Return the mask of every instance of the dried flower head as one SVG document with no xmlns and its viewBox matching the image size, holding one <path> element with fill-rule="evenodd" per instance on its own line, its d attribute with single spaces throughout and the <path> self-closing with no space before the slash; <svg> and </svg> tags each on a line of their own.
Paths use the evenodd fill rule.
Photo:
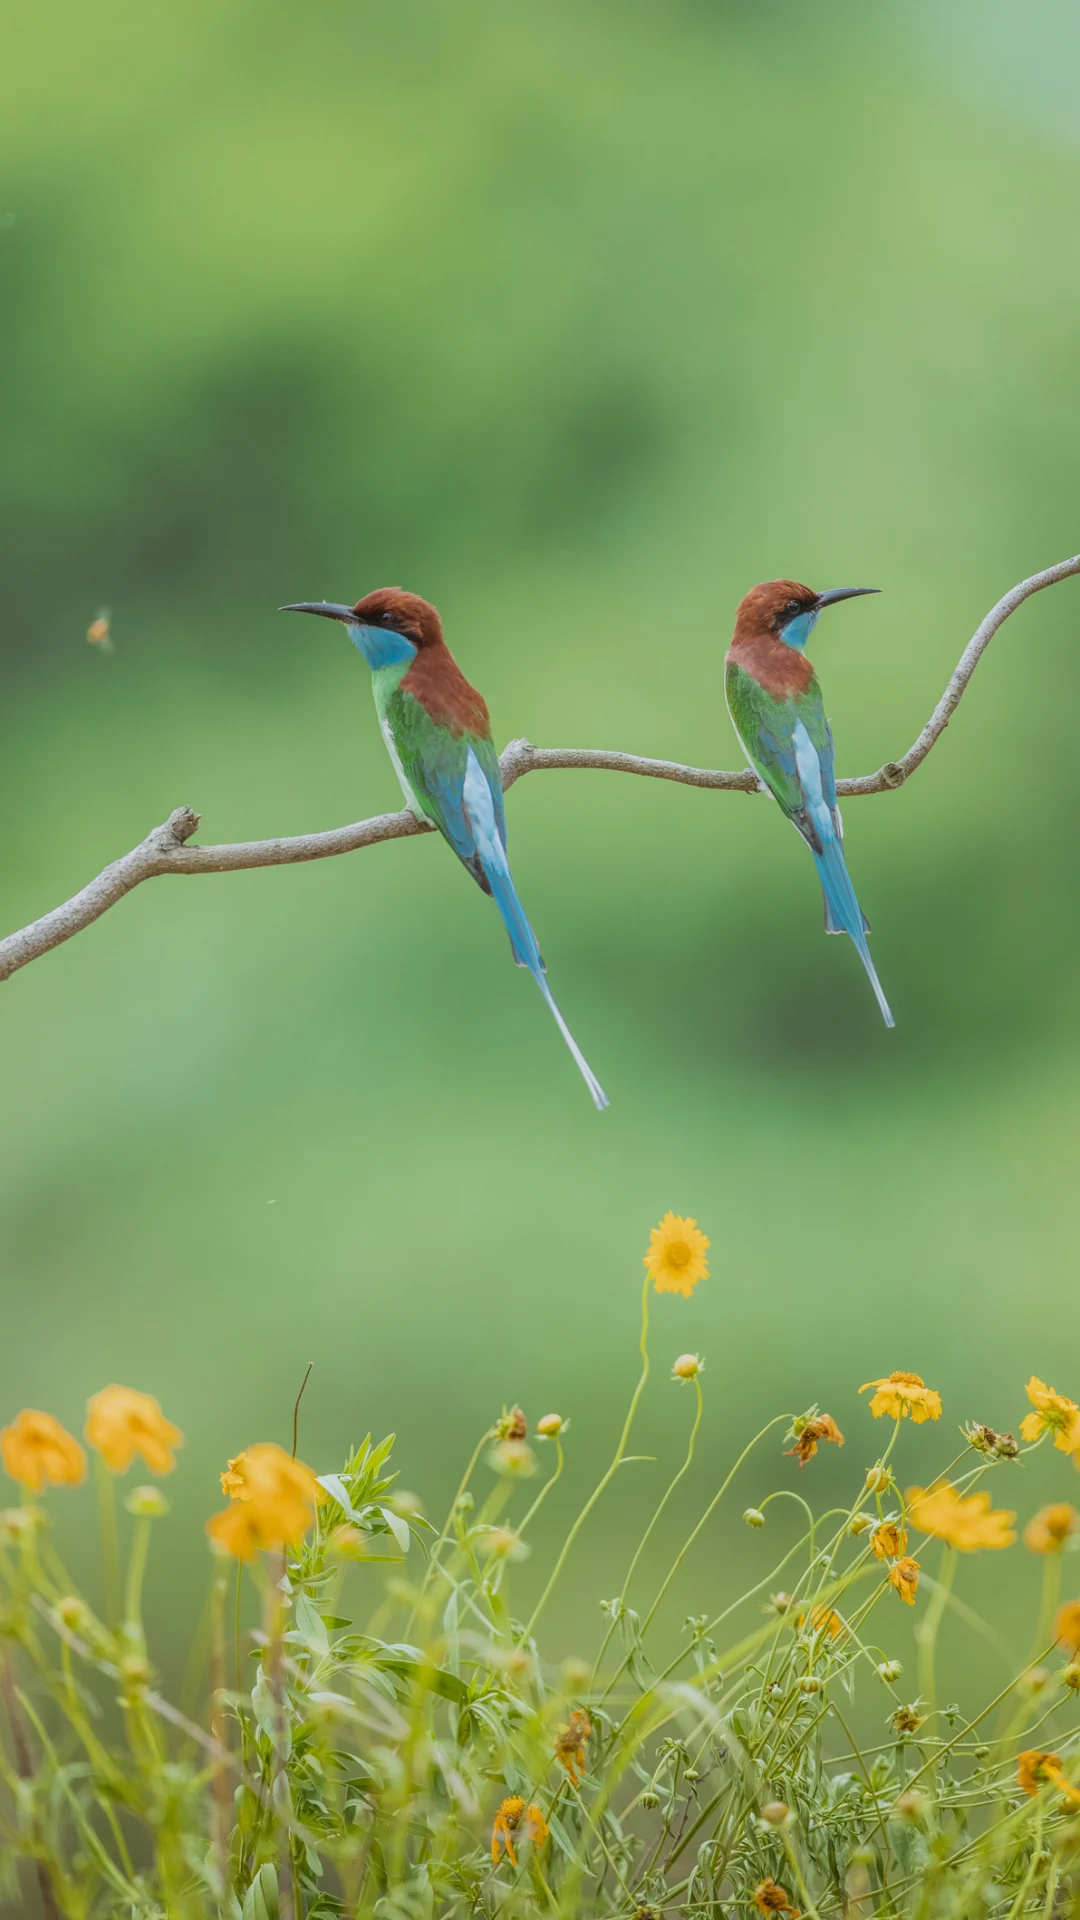
<svg viewBox="0 0 1080 1920">
<path fill-rule="evenodd" d="M 311 1469 L 291 1457 L 275 1443 L 259 1443 L 246 1449 L 230 1463 L 230 1471 L 242 1480 L 242 1487 L 231 1491 L 230 1505 L 206 1522 L 206 1529 L 215 1546 L 236 1558 L 250 1561 L 259 1550 L 285 1546 L 300 1539 L 312 1524 L 320 1488 Z"/>
<path fill-rule="evenodd" d="M 593 1731 L 592 1724 L 582 1708 L 574 1708 L 567 1723 L 559 1729 L 554 1745 L 555 1754 L 573 1786 L 577 1787 L 586 1770 L 585 1746 Z"/>
<path fill-rule="evenodd" d="M 689 1383 L 697 1379 L 704 1370 L 704 1364 L 700 1357 L 690 1353 L 679 1356 L 673 1364 L 673 1378 L 684 1383 Z"/>
<path fill-rule="evenodd" d="M 491 1850 L 493 1864 L 497 1865 L 504 1852 L 513 1866 L 518 1864 L 513 1841 L 523 1832 L 536 1849 L 543 1846 L 548 1838 L 548 1828 L 541 1810 L 534 1804 L 526 1805 L 521 1796 L 509 1796 L 503 1800 L 493 1823 Z"/>
<path fill-rule="evenodd" d="M 786 1889 L 771 1878 L 766 1878 L 758 1884 L 753 1893 L 753 1901 L 761 1915 L 766 1916 L 782 1913 L 791 1915 L 793 1920 L 799 1920 L 798 1911 L 790 1902 Z"/>
<path fill-rule="evenodd" d="M 901 1677 L 903 1669 L 901 1663 L 894 1659 L 886 1659 L 879 1663 L 876 1668 L 877 1673 L 884 1683 L 892 1685 Z"/>
<path fill-rule="evenodd" d="M 696 1219 L 676 1216 L 669 1211 L 651 1232 L 649 1252 L 644 1256 L 644 1263 L 657 1292 L 672 1291 L 689 1297 L 699 1281 L 708 1277 L 706 1254 L 710 1245 L 708 1237 L 698 1230 Z"/>
<path fill-rule="evenodd" d="M 77 1485 L 85 1478 L 86 1462 L 84 1451 L 76 1439 L 49 1413 L 31 1409 L 22 1409 L 11 1424 L 0 1430 L 0 1455 L 8 1475 L 33 1493 L 39 1493 L 48 1485 Z"/>
<path fill-rule="evenodd" d="M 1026 1392 L 1035 1410 L 1022 1419 L 1020 1430 L 1022 1438 L 1030 1444 L 1044 1433 L 1052 1433 L 1056 1449 L 1071 1453 L 1080 1449 L 1080 1406 L 1048 1386 L 1034 1374 L 1027 1384 Z"/>
<path fill-rule="evenodd" d="M 1054 1625 L 1055 1640 L 1073 1654 L 1080 1654 L 1080 1601 L 1075 1600 L 1064 1603 L 1056 1614 Z"/>
<path fill-rule="evenodd" d="M 1068 1502 L 1051 1503 L 1040 1509 L 1024 1529 L 1023 1541 L 1030 1551 L 1041 1554 L 1061 1551 L 1065 1543 L 1080 1525 L 1080 1515 Z"/>
<path fill-rule="evenodd" d="M 910 1416 L 915 1424 L 938 1419 L 942 1411 L 940 1396 L 936 1390 L 927 1388 L 920 1375 L 912 1372 L 896 1371 L 889 1376 L 866 1383 L 858 1390 L 861 1394 L 872 1387 L 876 1390 L 870 1403 L 870 1411 L 876 1417 L 887 1415 L 897 1420 Z"/>
<path fill-rule="evenodd" d="M 183 1433 L 164 1416 L 157 1400 L 149 1394 L 114 1384 L 91 1396 L 84 1434 L 88 1443 L 103 1459 L 112 1472 L 119 1474 L 127 1470 L 137 1453 L 151 1472 L 161 1475 L 172 1471 L 176 1464 L 173 1449 L 183 1444 Z"/>
<path fill-rule="evenodd" d="M 884 1521 L 877 1526 L 872 1534 L 870 1544 L 877 1559 L 884 1560 L 901 1557 L 906 1553 L 907 1541 L 907 1530 L 896 1521 Z"/>
<path fill-rule="evenodd" d="M 528 1425 L 526 1417 L 520 1406 L 516 1405 L 509 1410 L 504 1409 L 494 1428 L 494 1437 L 498 1440 L 522 1441 L 526 1439 L 528 1434 Z"/>
<path fill-rule="evenodd" d="M 832 1416 L 826 1413 L 814 1413 L 796 1418 L 789 1435 L 795 1443 L 788 1451 L 789 1455 L 796 1455 L 802 1468 L 816 1453 L 820 1442 L 829 1442 L 842 1446 L 844 1438 Z"/>
<path fill-rule="evenodd" d="M 924 1722 L 926 1716 L 918 1711 L 919 1703 L 910 1703 L 897 1708 L 890 1718 L 890 1723 L 898 1737 L 903 1738 L 915 1733 Z"/>
<path fill-rule="evenodd" d="M 1017 1755 L 1017 1782 L 1026 1794 L 1035 1796 L 1048 1784 L 1053 1784 L 1073 1802 L 1080 1805 L 1080 1793 L 1065 1776 L 1060 1758 L 1056 1754 L 1039 1750 L 1026 1750 Z"/>
<path fill-rule="evenodd" d="M 770 1595 L 768 1603 L 770 1609 L 780 1615 L 786 1614 L 792 1606 L 794 1597 L 791 1593 L 784 1591 L 779 1591 Z"/>
<path fill-rule="evenodd" d="M 1016 1538 L 1010 1527 L 1016 1517 L 1015 1512 L 991 1509 L 991 1495 L 982 1490 L 966 1497 L 962 1496 L 949 1483 L 939 1482 L 928 1490 L 916 1487 L 907 1490 L 908 1515 L 912 1528 L 944 1540 L 965 1552 L 974 1552 L 983 1548 L 1000 1549 L 1009 1546 Z"/>
<path fill-rule="evenodd" d="M 919 1562 L 911 1557 L 905 1556 L 896 1560 L 890 1568 L 888 1576 L 889 1582 L 906 1604 L 914 1605 L 919 1575 Z"/>
<path fill-rule="evenodd" d="M 1020 1449 L 1011 1432 L 999 1432 L 984 1424 L 975 1424 L 961 1429 L 970 1445 L 987 1458 L 996 1460 L 1016 1458 Z"/>
</svg>

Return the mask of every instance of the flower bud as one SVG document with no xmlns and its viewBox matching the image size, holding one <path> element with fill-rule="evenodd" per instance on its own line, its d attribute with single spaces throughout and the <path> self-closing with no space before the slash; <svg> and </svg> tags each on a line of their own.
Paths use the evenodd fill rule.
<svg viewBox="0 0 1080 1920">
<path fill-rule="evenodd" d="M 887 1684 L 894 1684 L 901 1676 L 903 1670 L 900 1662 L 894 1659 L 887 1659 L 878 1664 L 876 1670 L 879 1677 Z"/>
<path fill-rule="evenodd" d="M 782 1615 L 787 1613 L 793 1604 L 793 1595 L 785 1591 L 779 1591 L 769 1596 L 769 1604 L 776 1613 Z"/>
<path fill-rule="evenodd" d="M 684 1770 L 683 1778 L 692 1784 L 700 1778 L 700 1773 L 698 1769 L 692 1766 L 688 1766 Z"/>
<path fill-rule="evenodd" d="M 55 1603 L 55 1613 L 64 1626 L 74 1632 L 84 1632 L 92 1622 L 92 1616 L 89 1608 L 81 1598 L 75 1595 L 66 1595 Z"/>
<path fill-rule="evenodd" d="M 1036 1694 L 1042 1692 L 1050 1682 L 1052 1676 L 1045 1667 L 1035 1666 L 1027 1671 L 1022 1677 L 1021 1684 L 1031 1692 Z"/>
<path fill-rule="evenodd" d="M 895 1803 L 895 1809 L 899 1817 L 910 1820 L 918 1820 L 926 1810 L 927 1802 L 925 1796 L 915 1788 L 905 1790 L 899 1795 Z"/>
<path fill-rule="evenodd" d="M 746 1525 L 755 1529 L 761 1529 L 766 1523 L 764 1512 L 752 1507 L 745 1510 L 742 1517 Z"/>
<path fill-rule="evenodd" d="M 0 1539 L 13 1543 L 32 1534 L 44 1521 L 45 1517 L 42 1508 L 31 1505 L 5 1509 L 0 1512 Z"/>
<path fill-rule="evenodd" d="M 493 1448 L 489 1456 L 489 1464 L 493 1470 L 508 1478 L 528 1478 L 536 1471 L 536 1457 L 526 1441 L 519 1439 L 503 1439 Z"/>
<path fill-rule="evenodd" d="M 978 1760 L 983 1760 L 990 1756 L 991 1748 L 987 1745 L 980 1745 L 973 1749 L 973 1757 Z"/>
<path fill-rule="evenodd" d="M 125 1500 L 125 1507 L 128 1512 L 139 1517 L 160 1517 L 168 1511 L 168 1504 L 164 1496 L 156 1486 L 149 1485 L 134 1488 L 129 1492 Z"/>
<path fill-rule="evenodd" d="M 1080 1664 L 1073 1660 L 1062 1670 L 1060 1677 L 1061 1683 L 1072 1691 L 1080 1691 Z"/>
<path fill-rule="evenodd" d="M 128 1653 L 119 1662 L 119 1673 L 126 1692 L 134 1692 L 148 1685 L 152 1676 L 152 1669 L 145 1655 L 138 1653 Z"/>
<path fill-rule="evenodd" d="M 760 1810 L 760 1818 L 771 1826 L 778 1826 L 784 1823 L 789 1817 L 789 1809 L 786 1803 L 779 1801 L 772 1801 L 765 1804 Z"/>
<path fill-rule="evenodd" d="M 849 1522 L 847 1530 L 850 1535 L 857 1537 L 869 1530 L 873 1524 L 872 1516 L 863 1513 L 856 1513 Z"/>
<path fill-rule="evenodd" d="M 588 1663 L 579 1657 L 569 1657 L 562 1662 L 561 1675 L 563 1691 L 569 1694 L 579 1694 L 587 1685 L 591 1676 L 591 1669 Z"/>
<path fill-rule="evenodd" d="M 807 1695 L 813 1695 L 819 1693 L 822 1688 L 821 1680 L 815 1675 L 809 1674 L 802 1677 L 799 1682 L 800 1691 Z"/>
<path fill-rule="evenodd" d="M 558 1413 L 549 1413 L 538 1421 L 536 1431 L 538 1436 L 548 1439 L 560 1436 L 568 1423 Z"/>
<path fill-rule="evenodd" d="M 690 1382 L 698 1378 L 704 1369 L 704 1364 L 700 1357 L 689 1352 L 678 1357 L 673 1365 L 673 1377 L 683 1382 Z"/>
<path fill-rule="evenodd" d="M 659 1796 L 653 1789 L 647 1789 L 640 1794 L 640 1805 L 644 1808 L 650 1810 L 656 1808 L 659 1804 Z"/>
<path fill-rule="evenodd" d="M 423 1504 L 419 1496 L 411 1491 L 403 1489 L 392 1492 L 386 1499 L 386 1505 L 398 1516 L 408 1521 L 420 1517 L 423 1513 Z"/>
<path fill-rule="evenodd" d="M 890 1474 L 886 1468 L 879 1464 L 869 1470 L 866 1476 L 865 1485 L 867 1491 L 878 1493 L 885 1492 L 890 1484 Z"/>
</svg>

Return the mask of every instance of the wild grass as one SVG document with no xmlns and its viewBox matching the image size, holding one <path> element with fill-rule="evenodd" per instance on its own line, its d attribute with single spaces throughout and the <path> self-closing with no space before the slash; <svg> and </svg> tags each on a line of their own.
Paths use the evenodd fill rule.
<svg viewBox="0 0 1080 1920">
<path fill-rule="evenodd" d="M 560 1499 L 566 1423 L 550 1415 L 533 1435 L 516 1407 L 482 1433 L 438 1530 L 395 1487 L 391 1441 L 364 1440 L 336 1474 L 323 1475 L 300 1542 L 266 1549 L 230 1530 L 237 1519 L 273 1534 L 272 1502 L 238 1462 L 223 1533 L 251 1557 L 215 1552 L 201 1685 L 205 1712 L 188 1717 L 158 1687 L 142 1604 L 147 1552 L 166 1519 L 156 1486 L 128 1494 L 129 1522 L 116 1529 L 116 1433 L 96 1441 L 108 1602 L 95 1612 L 56 1551 L 47 1496 L 30 1493 L 2 1516 L 0 1831 L 5 1896 L 19 1914 L 251 1920 L 339 1915 L 409 1920 L 440 1916 L 630 1916 L 804 1913 L 813 1920 L 1074 1913 L 1080 1881 L 1078 1666 L 1053 1649 L 1077 1641 L 1076 1609 L 1058 1608 L 1060 1570 L 1077 1517 L 1064 1502 L 1041 1515 L 1028 1536 L 1044 1567 L 1039 1664 L 1020 1660 L 1009 1683 L 969 1714 L 935 1672 L 957 1555 L 981 1544 L 990 1557 L 1012 1540 L 1011 1513 L 991 1506 L 979 1483 L 1009 1475 L 1017 1443 L 977 1427 L 943 1450 L 944 1493 L 903 1495 L 897 1464 L 908 1416 L 934 1418 L 935 1395 L 908 1375 L 878 1388 L 882 1456 L 855 1463 L 847 1504 L 814 1511 L 812 1470 L 773 1495 L 796 1501 L 800 1524 L 769 1574 L 714 1618 L 689 1617 L 680 1649 L 661 1665 L 654 1623 L 701 1535 L 763 1522 L 762 1510 L 733 1514 L 726 1503 L 739 1466 L 788 1444 L 805 1463 L 840 1434 L 827 1414 L 777 1415 L 747 1442 L 667 1566 L 655 1560 L 656 1524 L 692 1462 L 704 1408 L 702 1370 L 694 1355 L 676 1362 L 690 1434 L 658 1508 L 647 1516 L 591 1665 L 544 1657 L 545 1610 L 600 1496 L 627 1457 L 648 1369 L 649 1278 L 643 1296 L 640 1375 L 608 1469 L 565 1533 L 527 1618 L 513 1604 L 514 1571 L 541 1508 Z M 915 1609 L 918 1673 L 911 1680 L 882 1648 L 909 1604 Z M 1071 1402 L 1047 1390 L 1034 1444 L 1073 1438 Z M 242 1630 L 241 1601 L 256 1591 L 260 1625 Z M 75 1454 L 56 1456 L 54 1478 L 79 1479 Z M 937 1538 L 943 1562 L 932 1579 L 919 1558 Z"/>
</svg>

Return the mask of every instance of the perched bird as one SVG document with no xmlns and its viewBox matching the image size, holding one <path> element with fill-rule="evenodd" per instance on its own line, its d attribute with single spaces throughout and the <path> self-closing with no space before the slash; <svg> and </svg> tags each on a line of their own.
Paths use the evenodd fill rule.
<svg viewBox="0 0 1080 1920">
<path fill-rule="evenodd" d="M 745 754 L 812 851 L 824 897 L 826 933 L 848 933 L 869 977 L 887 1027 L 895 1024 L 871 959 L 866 937 L 871 929 L 860 909 L 843 857 L 841 815 L 837 804 L 833 741 L 817 676 L 803 649 L 822 609 L 839 601 L 879 591 L 875 589 L 835 589 L 819 594 L 796 581 L 780 580 L 757 585 L 740 601 L 732 643 L 726 657 L 725 687 L 728 709 Z"/>
<path fill-rule="evenodd" d="M 505 815 L 500 765 L 491 736 L 488 708 L 481 695 L 467 682 L 445 642 L 438 611 L 421 597 L 392 587 L 372 591 L 353 607 L 322 602 L 297 604 L 281 609 L 314 614 L 340 621 L 370 667 L 377 714 L 389 755 L 409 808 L 418 820 L 434 823 L 482 890 L 493 898 L 506 927 L 516 963 L 531 971 L 599 1110 L 610 1103 L 577 1046 L 550 991 L 537 941 L 515 890 L 507 860 Z"/>
</svg>

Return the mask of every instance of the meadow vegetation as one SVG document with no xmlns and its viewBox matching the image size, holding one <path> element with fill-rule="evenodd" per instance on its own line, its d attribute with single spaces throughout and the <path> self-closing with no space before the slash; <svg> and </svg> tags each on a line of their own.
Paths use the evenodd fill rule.
<svg viewBox="0 0 1080 1920">
<path fill-rule="evenodd" d="M 651 1290 L 690 1294 L 707 1272 L 708 1241 L 694 1221 L 668 1214 L 651 1235 L 642 1294 L 641 1371 L 609 1466 L 567 1529 L 527 1619 L 514 1607 L 513 1576 L 541 1506 L 558 1497 L 570 1422 L 507 1409 L 482 1432 L 439 1530 L 395 1480 L 391 1440 L 364 1439 L 337 1472 L 319 1474 L 275 1443 L 255 1443 L 230 1459 L 221 1476 L 224 1504 L 207 1520 L 211 1596 L 191 1645 L 191 1703 L 184 1709 L 160 1690 L 142 1598 L 149 1548 L 169 1509 L 161 1488 L 184 1437 L 151 1396 L 113 1384 L 90 1399 L 85 1434 L 100 1494 L 103 1603 L 92 1606 L 55 1547 L 50 1507 L 87 1479 L 87 1450 L 48 1413 L 24 1408 L 0 1434 L 3 1463 L 24 1497 L 0 1515 L 2 1743 L 0 1809 L 6 1895 L 24 1912 L 169 1920 L 517 1915 L 864 1917 L 1074 1913 L 1080 1884 L 1080 1600 L 1063 1595 L 1061 1575 L 1080 1517 L 1064 1499 L 1030 1517 L 1022 1539 L 1043 1579 L 1031 1602 L 1031 1648 L 995 1696 L 962 1710 L 939 1660 L 938 1629 L 952 1607 L 973 1631 L 994 1635 L 995 1556 L 1018 1542 L 1009 1482 L 1023 1453 L 1052 1444 L 1064 1468 L 1080 1459 L 1078 1406 L 1034 1377 L 1018 1436 L 972 1422 L 953 1435 L 930 1487 L 907 1486 L 901 1463 L 905 1426 L 946 1420 L 939 1392 L 900 1370 L 864 1385 L 847 1503 L 814 1510 L 814 1459 L 846 1442 L 836 1417 L 818 1407 L 770 1416 L 732 1464 L 668 1565 L 653 1551 L 656 1525 L 693 1459 L 708 1394 L 702 1358 L 680 1354 L 669 1377 L 690 1398 L 687 1448 L 641 1534 L 591 1661 L 545 1658 L 544 1611 L 603 1492 L 625 1462 L 648 1373 Z M 673 1657 L 661 1658 L 653 1625 L 695 1545 L 776 1520 L 775 1502 L 792 1502 L 798 1519 L 768 1575 L 715 1617 L 690 1616 Z M 764 1471 L 772 1449 L 781 1485 L 740 1517 L 724 1504 L 736 1474 L 752 1455 Z M 984 1618 L 952 1592 L 959 1559 L 984 1552 Z M 892 1651 L 908 1608 L 916 1620 L 913 1673 Z M 116 1494 L 137 1459 L 155 1478 L 124 1493 L 120 1529 Z M 258 1624 L 242 1625 L 255 1593 Z"/>
</svg>

